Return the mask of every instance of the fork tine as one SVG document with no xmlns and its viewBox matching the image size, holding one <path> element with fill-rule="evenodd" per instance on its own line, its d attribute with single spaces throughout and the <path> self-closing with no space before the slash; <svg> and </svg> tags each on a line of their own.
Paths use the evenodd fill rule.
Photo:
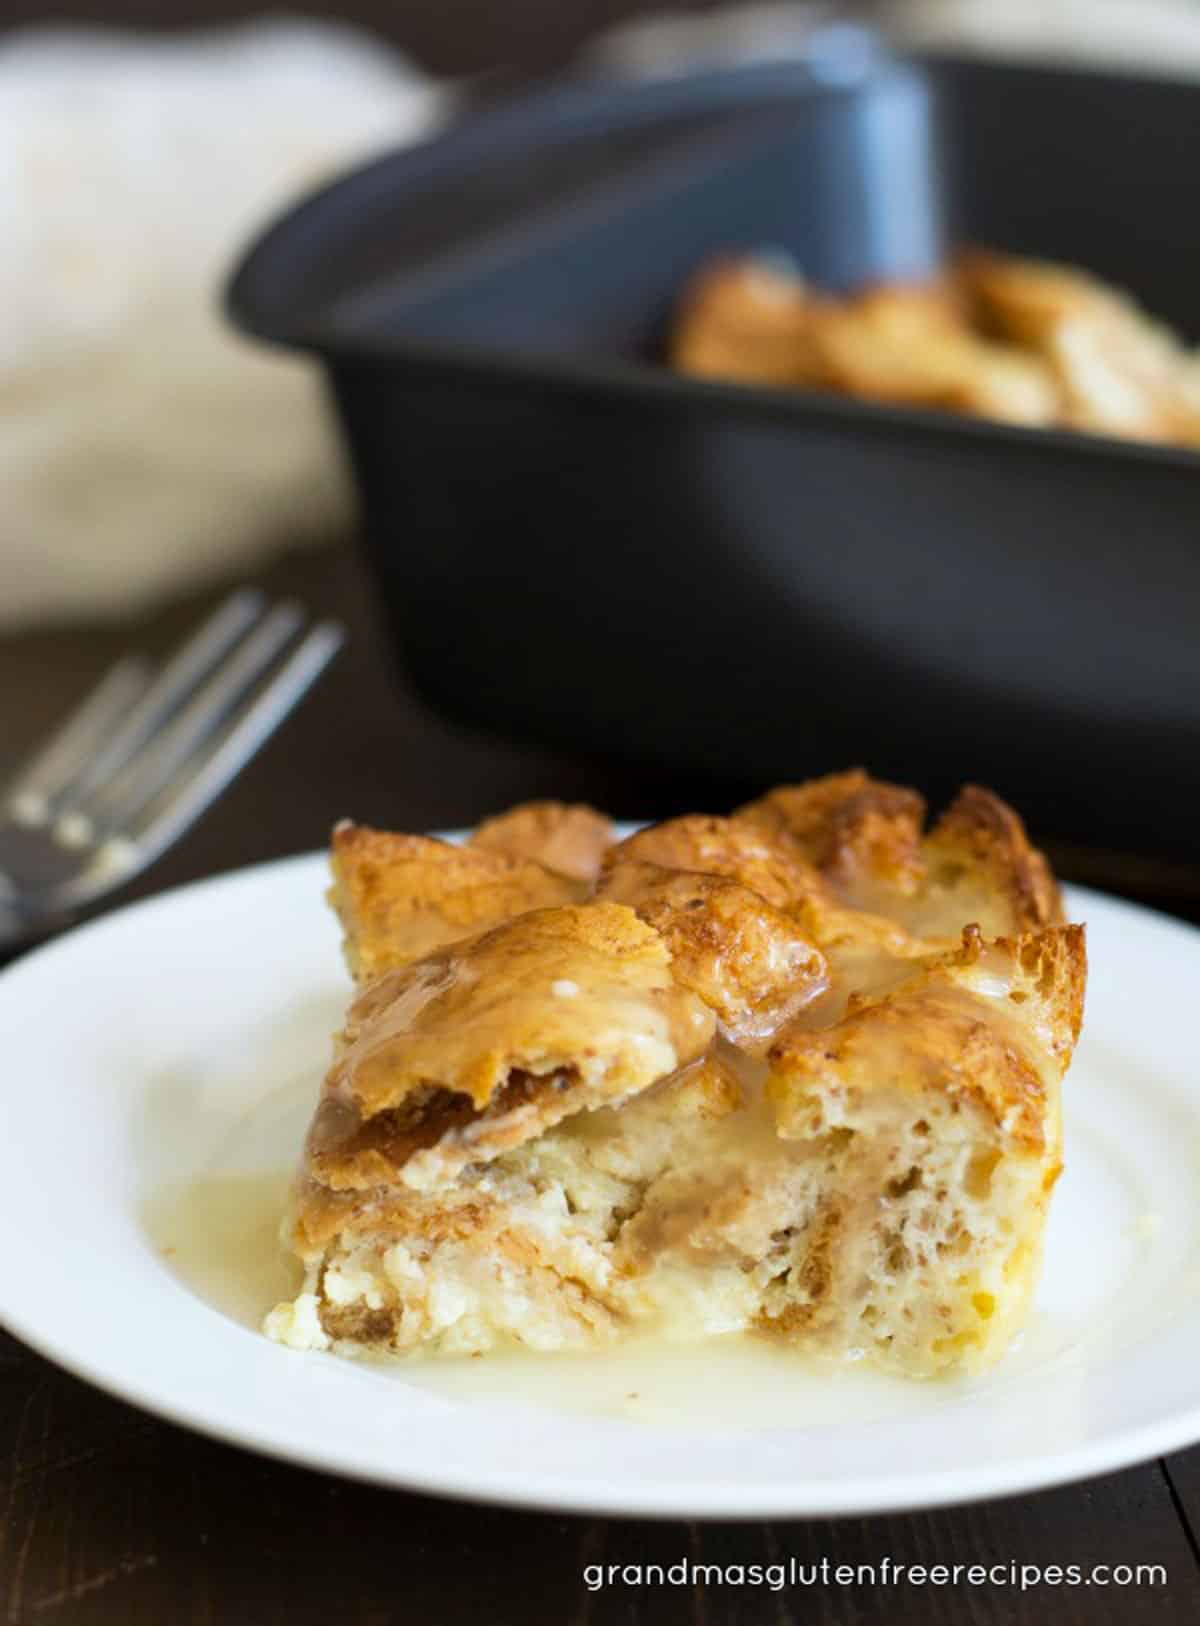
<svg viewBox="0 0 1200 1626">
<path fill-rule="evenodd" d="M 150 680 L 150 665 L 143 658 L 134 656 L 119 660 L 38 754 L 26 763 L 4 789 L 3 798 L 13 819 L 31 826 L 45 822 L 50 801 L 81 773 L 130 709 L 145 692 Z"/>
<path fill-rule="evenodd" d="M 142 869 L 177 839 L 223 790 L 268 739 L 341 647 L 345 635 L 341 625 L 329 622 L 313 627 L 215 744 L 193 764 L 190 771 L 141 830 L 116 843 L 115 865 L 129 872 Z M 101 866 L 98 872 L 84 873 L 72 889 L 71 903 L 85 902 L 90 892 L 106 890 L 112 876 Z"/>
<path fill-rule="evenodd" d="M 260 617 L 264 601 L 261 592 L 243 589 L 230 596 L 172 656 L 151 685 L 131 709 L 122 724 L 72 781 L 62 785 L 59 800 L 78 804 L 118 774 L 195 689 L 200 681 Z"/>
<path fill-rule="evenodd" d="M 151 738 L 114 779 L 99 788 L 92 799 L 72 803 L 61 820 L 64 840 L 101 838 L 106 834 L 122 832 L 185 766 L 192 755 L 220 730 L 229 717 L 244 701 L 303 625 L 305 613 L 296 605 L 284 603 L 272 611 L 201 686 L 163 730 Z"/>
</svg>

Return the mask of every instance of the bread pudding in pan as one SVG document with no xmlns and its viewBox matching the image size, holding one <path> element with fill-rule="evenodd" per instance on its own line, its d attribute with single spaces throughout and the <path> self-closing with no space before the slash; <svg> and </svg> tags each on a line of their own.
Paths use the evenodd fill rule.
<svg viewBox="0 0 1200 1626">
<path fill-rule="evenodd" d="M 682 373 L 743 383 L 820 390 L 889 404 L 955 412 L 1029 427 L 1060 427 L 1126 439 L 1200 448 L 1200 361 L 1175 334 L 1146 314 L 1131 298 L 1081 269 L 975 249 L 959 255 L 938 278 L 924 283 L 872 285 L 842 299 L 814 289 L 784 263 L 753 257 L 724 258 L 701 268 L 684 291 L 670 339 L 670 361 Z"/>
<path fill-rule="evenodd" d="M 979 1369 L 1001 1356 L 1019 1325 L 1036 1278 L 1049 1199 L 1061 1166 L 1060 1085 L 1080 1029 L 1086 971 L 1083 927 L 1064 923 L 1055 880 L 1014 813 L 990 792 L 970 786 L 928 831 L 921 797 L 856 771 L 777 790 L 728 817 L 684 816 L 617 840 L 607 820 L 587 809 L 537 803 L 484 823 L 465 846 L 341 825 L 333 837 L 333 893 L 357 987 L 308 1135 L 286 1234 L 307 1270 L 302 1292 L 267 1315 L 267 1333 L 286 1344 L 353 1355 L 581 1349 L 644 1334 L 684 1341 L 743 1330 L 828 1358 L 860 1357 L 903 1375 Z"/>
</svg>

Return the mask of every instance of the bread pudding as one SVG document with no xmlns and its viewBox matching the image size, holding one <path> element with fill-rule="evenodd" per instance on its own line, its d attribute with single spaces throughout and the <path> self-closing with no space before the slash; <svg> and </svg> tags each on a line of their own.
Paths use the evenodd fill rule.
<svg viewBox="0 0 1200 1626">
<path fill-rule="evenodd" d="M 287 1345 L 369 1356 L 592 1348 L 643 1334 L 682 1341 L 741 1331 L 829 1359 L 859 1358 L 913 1377 L 983 1368 L 1002 1354 L 1020 1325 L 1036 1278 L 1049 1199 L 1062 1162 L 1059 1089 L 1080 1029 L 1086 971 L 1083 927 L 1064 923 L 1055 880 L 1013 811 L 988 791 L 970 786 L 928 830 L 920 796 L 855 771 L 776 790 L 727 817 L 677 817 L 622 839 L 593 811 L 543 802 L 485 822 L 464 846 L 342 825 L 333 834 L 333 892 L 356 988 L 307 1137 L 285 1233 L 307 1272 L 301 1293 L 267 1315 L 266 1332 Z"/>
<path fill-rule="evenodd" d="M 1200 363 L 1175 335 L 1146 315 L 1128 296 L 1075 267 L 974 250 L 959 255 L 941 276 L 923 283 L 871 285 L 843 298 L 817 291 L 784 263 L 769 259 L 725 258 L 700 270 L 683 295 L 670 342 L 671 364 L 693 375 L 757 384 L 816 389 L 897 405 L 956 412 L 1030 427 L 1062 427 L 1123 438 L 1200 448 Z"/>
</svg>

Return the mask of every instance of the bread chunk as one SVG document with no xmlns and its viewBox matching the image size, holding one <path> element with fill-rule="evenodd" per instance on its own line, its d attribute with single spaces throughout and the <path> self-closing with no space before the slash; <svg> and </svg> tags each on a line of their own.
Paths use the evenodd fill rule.
<svg viewBox="0 0 1200 1626">
<path fill-rule="evenodd" d="M 521 804 L 481 823 L 470 837 L 470 846 L 505 853 L 515 858 L 533 860 L 545 868 L 576 882 L 591 884 L 596 880 L 604 854 L 616 838 L 611 820 L 587 805 L 541 801 Z"/>
<path fill-rule="evenodd" d="M 1187 353 L 1175 335 L 1153 320 L 1128 296 L 1078 268 L 975 250 L 960 257 L 957 277 L 986 325 L 1038 352 L 1054 375 L 1063 404 L 1062 419 L 1072 427 L 1139 440 L 1200 445 L 1200 412 L 1187 387 Z"/>
<path fill-rule="evenodd" d="M 824 957 L 804 935 L 797 922 L 751 890 L 724 876 L 673 870 L 631 859 L 610 866 L 596 895 L 631 905 L 642 919 L 659 932 L 669 952 L 675 981 L 695 992 L 715 1013 L 725 1034 L 750 1048 L 768 1038 L 787 1016 L 822 992 L 829 981 Z"/>
<path fill-rule="evenodd" d="M 345 821 L 333 832 L 331 858 L 333 882 L 329 898 L 343 926 L 345 955 L 353 976 L 363 982 L 408 964 L 442 946 L 487 929 L 528 910 L 577 901 L 586 888 L 530 860 L 501 851 L 455 845 L 429 837 L 382 832 Z"/>
<path fill-rule="evenodd" d="M 700 377 L 737 380 L 749 383 L 798 384 L 817 380 L 817 360 L 812 341 L 815 301 L 801 279 L 786 268 L 758 260 L 720 260 L 698 273 L 684 292 L 671 344 L 671 360 L 677 369 Z"/>
<path fill-rule="evenodd" d="M 632 860 L 651 863 L 667 869 L 724 876 L 751 890 L 775 908 L 786 910 L 822 886 L 822 878 L 801 850 L 788 842 L 778 840 L 775 830 L 759 828 L 751 820 L 703 815 L 686 815 L 640 830 L 607 852 L 603 871 Z"/>
<path fill-rule="evenodd" d="M 1036 427 L 1054 423 L 1061 405 L 1053 371 L 1044 359 L 1012 345 L 988 339 L 970 331 L 950 291 L 935 284 L 910 288 L 895 286 L 871 289 L 851 300 L 827 305 L 813 324 L 812 339 L 819 374 L 829 387 L 849 394 L 898 405 L 943 409 Z"/>
<path fill-rule="evenodd" d="M 937 276 L 920 283 L 881 283 L 840 296 L 817 291 L 769 259 L 724 258 L 698 271 L 683 290 L 669 347 L 669 360 L 679 370 L 710 379 L 824 391 L 895 406 L 969 415 L 1029 428 L 1061 427 L 1132 440 L 1200 448 L 1200 364 L 1177 335 L 1145 313 L 1128 295 L 1081 268 L 974 248 L 960 254 Z"/>
<path fill-rule="evenodd" d="M 353 1003 L 328 1076 L 309 1147 L 312 1169 L 331 1187 L 369 1182 L 383 1169 L 406 1184 L 429 1184 L 501 1145 L 524 1139 L 573 1112 L 636 1093 L 697 1057 L 712 1038 L 715 1020 L 706 1005 L 672 978 L 669 952 L 659 935 L 621 904 L 595 902 L 588 906 L 530 911 L 484 934 L 374 980 Z"/>
</svg>

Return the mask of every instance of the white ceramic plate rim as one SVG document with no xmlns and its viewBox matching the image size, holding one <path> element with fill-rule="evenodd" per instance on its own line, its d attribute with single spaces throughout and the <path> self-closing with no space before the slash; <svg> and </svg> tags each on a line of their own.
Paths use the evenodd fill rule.
<svg viewBox="0 0 1200 1626">
<path fill-rule="evenodd" d="M 0 1323 L 28 1346 L 72 1374 L 129 1403 L 198 1432 L 281 1459 L 354 1478 L 411 1490 L 517 1506 L 580 1512 L 659 1517 L 763 1518 L 863 1514 L 945 1505 L 1039 1489 L 1112 1471 L 1200 1441 L 1200 1402 L 1145 1425 L 1127 1427 L 1066 1451 L 1027 1454 L 1007 1461 L 932 1471 L 917 1465 L 905 1471 L 831 1480 L 799 1477 L 786 1483 L 699 1485 L 680 1474 L 639 1480 L 558 1473 L 547 1475 L 424 1456 L 414 1460 L 371 1461 L 326 1439 L 316 1442 L 254 1418 L 244 1400 L 232 1404 L 227 1396 L 193 1398 L 180 1394 L 171 1368 L 133 1376 L 118 1357 L 91 1352 L 46 1313 L 46 1301 L 21 1295 L 6 1273 L 0 1280 Z M 206 879 L 116 911 L 26 955 L 0 976 L 0 1018 L 20 1001 L 26 988 L 129 924 L 150 929 L 203 899 L 268 882 L 322 889 L 324 854 L 312 854 L 277 861 Z M 1072 894 L 1073 917 L 1108 916 L 1132 937 L 1153 935 L 1164 949 L 1192 956 L 1200 968 L 1200 933 L 1180 922 L 1097 893 L 1076 889 Z M 0 1216 L 4 1213 L 4 1190 L 0 1187 Z"/>
</svg>

